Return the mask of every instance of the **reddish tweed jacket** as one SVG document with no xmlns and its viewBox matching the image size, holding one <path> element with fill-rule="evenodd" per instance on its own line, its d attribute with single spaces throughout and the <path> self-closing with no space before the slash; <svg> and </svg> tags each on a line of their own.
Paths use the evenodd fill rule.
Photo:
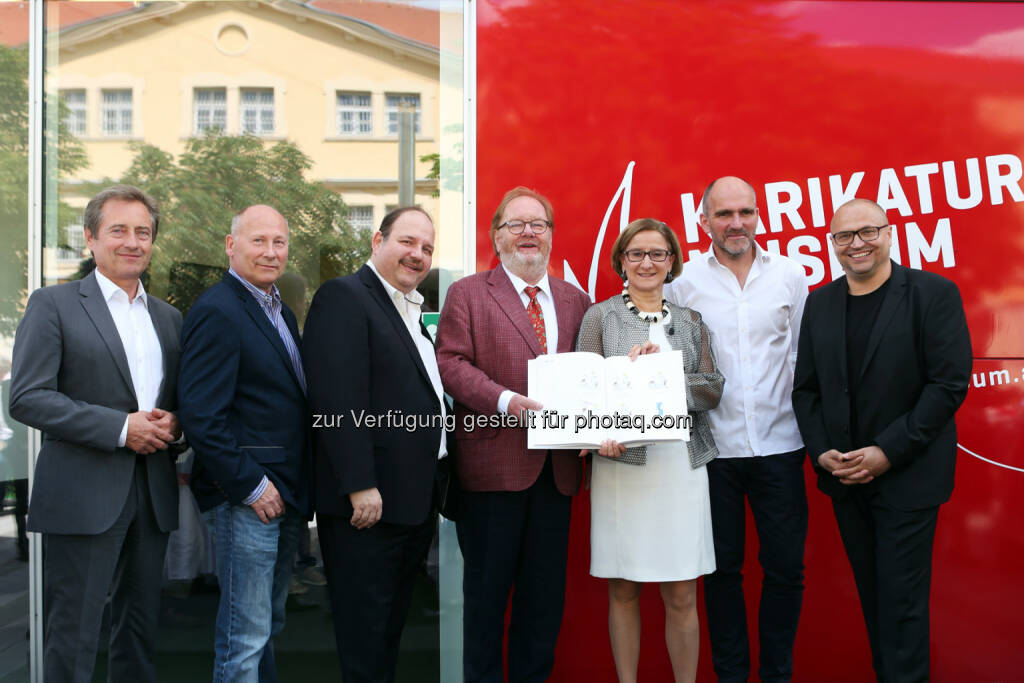
<svg viewBox="0 0 1024 683">
<path fill-rule="evenodd" d="M 543 468 L 546 450 L 528 450 L 526 428 L 486 427 L 466 430 L 466 416 L 496 415 L 499 395 L 506 389 L 527 396 L 527 361 L 541 354 L 541 349 L 525 308 L 503 268 L 499 266 L 492 270 L 468 276 L 454 283 L 448 291 L 438 327 L 436 353 L 444 389 L 455 399 L 457 461 L 460 484 L 464 489 L 474 491 L 522 491 L 535 482 Z M 591 303 L 585 293 L 562 280 L 549 275 L 558 324 L 558 352 L 574 351 L 581 320 Z M 564 495 L 575 495 L 581 479 L 581 465 L 576 451 L 551 451 L 556 485 Z"/>
</svg>

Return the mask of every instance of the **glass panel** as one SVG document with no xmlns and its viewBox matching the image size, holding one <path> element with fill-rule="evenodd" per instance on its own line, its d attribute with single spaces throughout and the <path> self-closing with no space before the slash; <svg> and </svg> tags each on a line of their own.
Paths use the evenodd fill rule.
<svg viewBox="0 0 1024 683">
<path fill-rule="evenodd" d="M 0 488 L 0 682 L 28 681 L 29 580 L 28 544 L 25 532 L 28 473 L 28 436 L 26 427 L 11 418 L 8 411 L 11 358 L 15 329 L 24 311 L 27 284 L 28 218 L 28 54 L 27 45 L 29 17 L 28 3 L 6 3 L 0 6 L 0 113 L 0 246 L 0 336 Z"/>
<path fill-rule="evenodd" d="M 233 214 L 249 205 L 268 202 L 283 212 L 291 226 L 289 278 L 297 293 L 280 284 L 301 322 L 308 303 L 323 280 L 352 273 L 366 263 L 370 250 L 368 231 L 398 199 L 398 139 L 377 137 L 400 100 L 416 106 L 416 203 L 428 210 L 438 228 L 435 272 L 422 288 L 432 307 L 463 262 L 461 184 L 446 176 L 461 140 L 461 89 L 440 91 L 440 16 L 457 29 L 461 51 L 461 14 L 441 13 L 437 3 L 317 3 L 315 10 L 293 3 L 250 2 L 156 3 L 47 2 L 47 96 L 65 103 L 63 112 L 49 107 L 46 134 L 57 146 L 47 154 L 43 278 L 46 285 L 83 277 L 94 265 L 83 250 L 82 210 L 91 196 L 113 181 L 138 185 L 159 200 L 163 214 L 145 281 L 146 292 L 187 312 L 201 291 L 219 280 L 228 265 L 223 246 Z M 189 488 L 190 450 L 178 460 L 181 527 L 171 535 L 166 561 L 156 661 L 161 680 L 209 677 L 219 590 L 213 572 L 212 545 Z M 336 680 L 338 666 L 316 523 L 309 524 L 308 548 L 296 562 L 285 628 L 274 644 L 280 680 Z M 404 635 L 396 679 L 404 681 L 437 681 L 442 647 L 438 608 L 439 559 L 436 544 L 418 576 Z M 106 677 L 107 625 L 100 639 L 95 681 Z M 447 598 L 441 610 L 446 620 L 461 620 L 459 602 Z M 452 524 L 441 522 L 441 536 L 449 558 L 454 541 Z"/>
</svg>

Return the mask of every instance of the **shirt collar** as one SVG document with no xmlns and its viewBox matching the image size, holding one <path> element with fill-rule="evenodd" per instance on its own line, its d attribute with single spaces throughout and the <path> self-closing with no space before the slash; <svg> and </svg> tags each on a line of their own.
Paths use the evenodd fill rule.
<svg viewBox="0 0 1024 683">
<path fill-rule="evenodd" d="M 373 271 L 380 281 L 390 299 L 395 300 L 397 294 L 413 305 L 421 306 L 424 301 L 424 297 L 419 291 L 415 289 L 408 293 L 403 292 L 390 284 L 379 272 L 371 260 L 369 260 L 366 265 Z"/>
<path fill-rule="evenodd" d="M 774 254 L 771 252 L 763 250 L 755 240 L 753 243 L 753 248 L 755 251 L 755 261 L 759 261 L 763 264 L 769 264 Z M 704 253 L 703 257 L 709 265 L 721 265 L 715 254 L 713 246 L 712 246 Z"/>
<path fill-rule="evenodd" d="M 260 302 L 268 304 L 282 301 L 276 284 L 272 284 L 270 292 L 266 292 L 257 287 L 238 274 L 233 268 L 229 268 L 229 273 L 233 276 Z"/>
<path fill-rule="evenodd" d="M 512 283 L 516 292 L 521 294 L 528 285 L 525 281 L 514 274 L 503 264 L 500 264 Z M 548 276 L 546 271 L 542 278 L 534 285 L 550 296 L 550 291 Z"/>
<path fill-rule="evenodd" d="M 105 301 L 109 301 L 120 292 L 127 298 L 127 292 L 103 274 L 97 267 L 94 271 L 96 281 L 100 289 L 102 295 Z M 141 280 L 138 280 L 138 287 L 135 299 L 140 300 L 148 309 L 148 302 L 145 290 Z"/>
</svg>

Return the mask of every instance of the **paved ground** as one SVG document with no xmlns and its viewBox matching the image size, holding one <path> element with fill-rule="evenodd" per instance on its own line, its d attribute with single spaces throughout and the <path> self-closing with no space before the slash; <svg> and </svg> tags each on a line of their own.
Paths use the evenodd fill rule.
<svg viewBox="0 0 1024 683">
<path fill-rule="evenodd" d="M 210 679 L 211 674 L 213 631 L 218 595 L 215 581 L 201 579 L 194 582 L 171 584 L 165 589 L 161 612 L 157 662 L 161 683 L 196 683 Z M 279 677 L 282 682 L 317 683 L 340 680 L 326 587 L 310 586 L 307 594 L 289 596 L 286 630 L 275 643 Z M 0 519 L 0 683 L 25 683 L 28 679 L 27 657 L 28 603 L 28 564 L 16 559 L 13 517 L 4 514 Z M 414 683 L 438 680 L 440 668 L 438 602 L 437 586 L 423 573 L 418 577 L 408 621 L 403 636 L 397 680 Z M 106 650 L 101 646 L 94 681 L 106 681 Z M 105 631 L 100 643 L 106 643 Z"/>
</svg>

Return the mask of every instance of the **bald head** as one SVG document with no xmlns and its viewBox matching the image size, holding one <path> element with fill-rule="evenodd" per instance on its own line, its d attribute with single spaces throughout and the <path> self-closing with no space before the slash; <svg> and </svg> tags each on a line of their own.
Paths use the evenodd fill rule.
<svg viewBox="0 0 1024 683">
<path fill-rule="evenodd" d="M 711 205 L 711 198 L 714 193 L 716 187 L 722 192 L 749 191 L 751 199 L 751 205 L 756 206 L 756 193 L 754 188 L 750 183 L 743 179 L 735 176 L 724 176 L 714 180 L 708 185 L 703 194 L 701 207 L 704 214 L 710 217 Z"/>
<path fill-rule="evenodd" d="M 862 198 L 854 198 L 841 205 L 836 211 L 830 224 L 830 231 L 835 233 L 837 221 L 844 224 L 850 216 L 854 215 L 870 219 L 866 224 L 875 225 L 882 225 L 888 223 L 884 209 L 874 201 Z"/>
<path fill-rule="evenodd" d="M 232 219 L 230 228 L 231 234 L 237 236 L 243 224 L 251 221 L 260 222 L 280 222 L 284 224 L 286 233 L 289 229 L 287 221 L 276 209 L 268 205 L 259 204 L 247 207 L 235 215 Z"/>
</svg>

